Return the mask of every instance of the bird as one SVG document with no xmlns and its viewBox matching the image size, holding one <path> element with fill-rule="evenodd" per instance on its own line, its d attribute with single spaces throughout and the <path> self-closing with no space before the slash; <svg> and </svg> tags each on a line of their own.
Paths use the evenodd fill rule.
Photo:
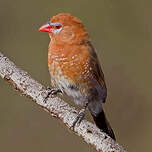
<svg viewBox="0 0 152 152">
<path fill-rule="evenodd" d="M 39 28 L 39 31 L 48 32 L 49 36 L 51 40 L 48 47 L 48 67 L 50 75 L 51 81 L 51 86 L 57 89 L 52 89 L 50 92 L 54 94 L 61 92 L 73 99 L 74 103 L 78 105 L 83 106 L 73 123 L 73 127 L 78 123 L 80 124 L 83 119 L 87 108 L 90 112 L 97 127 L 108 135 L 116 141 L 115 135 L 105 115 L 102 104 L 105 103 L 107 95 L 107 89 L 103 72 L 96 52 L 91 42 L 90 37 L 85 27 L 80 19 L 74 16 L 69 13 L 59 13 L 53 17 Z"/>
</svg>

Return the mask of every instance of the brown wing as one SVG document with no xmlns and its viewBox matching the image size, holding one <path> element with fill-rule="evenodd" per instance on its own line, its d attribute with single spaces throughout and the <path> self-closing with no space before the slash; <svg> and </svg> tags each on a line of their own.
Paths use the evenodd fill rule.
<svg viewBox="0 0 152 152">
<path fill-rule="evenodd" d="M 97 56 L 96 52 L 91 43 L 89 41 L 88 47 L 89 45 L 89 50 L 91 55 L 90 58 L 90 64 L 92 67 L 94 72 L 93 72 L 96 79 L 100 85 L 104 88 L 106 88 L 105 80 L 104 79 L 104 75 L 101 68 L 100 63 Z"/>
<path fill-rule="evenodd" d="M 92 73 L 94 78 L 97 82 L 101 88 L 103 90 L 105 91 L 103 92 L 106 99 L 107 94 L 106 83 L 105 82 L 104 75 L 101 68 L 100 63 L 99 61 L 96 53 L 92 46 L 91 47 L 92 49 L 90 51 L 92 55 L 91 54 L 90 60 L 90 64 L 92 68 Z"/>
</svg>

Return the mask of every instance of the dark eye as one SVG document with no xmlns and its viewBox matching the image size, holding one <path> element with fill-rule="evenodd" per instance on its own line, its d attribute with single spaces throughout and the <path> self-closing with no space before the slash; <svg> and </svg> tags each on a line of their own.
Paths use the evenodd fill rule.
<svg viewBox="0 0 152 152">
<path fill-rule="evenodd" d="M 56 25 L 55 27 L 56 29 L 60 29 L 61 27 L 61 25 Z"/>
</svg>

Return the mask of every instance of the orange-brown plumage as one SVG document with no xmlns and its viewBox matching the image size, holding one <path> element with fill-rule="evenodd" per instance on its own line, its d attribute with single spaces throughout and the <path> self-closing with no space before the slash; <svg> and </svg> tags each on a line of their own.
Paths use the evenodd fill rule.
<svg viewBox="0 0 152 152">
<path fill-rule="evenodd" d="M 79 104 L 85 107 L 84 110 L 88 107 L 98 127 L 107 133 L 113 138 L 115 139 L 114 134 L 110 126 L 105 117 L 101 104 L 106 101 L 107 91 L 103 73 L 100 66 L 96 53 L 92 45 L 87 31 L 81 21 L 77 18 L 67 13 L 64 14 L 60 14 L 53 16 L 49 22 L 40 28 L 41 31 L 49 32 L 49 35 L 51 39 L 48 50 L 48 64 L 49 70 L 51 77 L 51 84 L 55 87 L 59 88 L 63 92 L 64 92 L 69 96 L 73 98 L 76 104 Z"/>
</svg>

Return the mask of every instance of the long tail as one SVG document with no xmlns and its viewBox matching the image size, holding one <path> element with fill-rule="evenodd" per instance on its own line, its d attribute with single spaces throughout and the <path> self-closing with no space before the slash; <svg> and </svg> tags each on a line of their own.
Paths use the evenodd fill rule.
<svg viewBox="0 0 152 152">
<path fill-rule="evenodd" d="M 103 132 L 107 133 L 109 136 L 115 140 L 116 140 L 114 133 L 108 121 L 107 120 L 103 110 L 103 109 L 102 107 L 102 111 L 101 111 L 95 116 L 91 111 L 91 109 L 89 109 L 94 120 L 96 124 L 99 129 L 103 130 Z"/>
</svg>

